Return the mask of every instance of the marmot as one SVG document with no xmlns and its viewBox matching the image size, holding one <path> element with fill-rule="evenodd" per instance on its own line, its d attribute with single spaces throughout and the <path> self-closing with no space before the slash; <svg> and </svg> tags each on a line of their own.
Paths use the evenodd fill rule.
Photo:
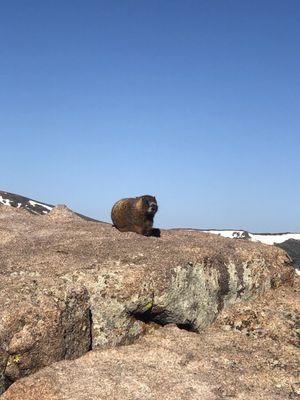
<svg viewBox="0 0 300 400">
<path fill-rule="evenodd" d="M 113 226 L 117 228 L 120 232 L 130 231 L 147 236 L 153 236 L 160 237 L 160 230 L 153 227 L 153 218 L 158 209 L 157 202 L 154 196 L 145 195 L 139 197 L 122 199 L 115 203 L 111 212 L 111 218 L 113 222 Z"/>
</svg>

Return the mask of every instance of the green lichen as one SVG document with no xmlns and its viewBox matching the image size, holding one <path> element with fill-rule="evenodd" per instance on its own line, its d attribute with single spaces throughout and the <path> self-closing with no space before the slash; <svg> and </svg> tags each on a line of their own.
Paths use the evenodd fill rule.
<svg viewBox="0 0 300 400">
<path fill-rule="evenodd" d="M 20 354 L 16 354 L 13 358 L 13 362 L 17 364 L 20 363 L 21 359 L 21 355 Z"/>
<path fill-rule="evenodd" d="M 18 364 L 19 364 L 21 360 L 21 355 L 19 354 L 15 354 L 17 355 L 9 356 L 9 357 L 7 361 L 6 366 L 7 367 L 13 364 L 13 363 Z"/>
<path fill-rule="evenodd" d="M 152 309 L 153 305 L 153 304 L 152 300 L 151 302 L 148 302 L 144 307 L 144 311 L 148 311 Z"/>
</svg>

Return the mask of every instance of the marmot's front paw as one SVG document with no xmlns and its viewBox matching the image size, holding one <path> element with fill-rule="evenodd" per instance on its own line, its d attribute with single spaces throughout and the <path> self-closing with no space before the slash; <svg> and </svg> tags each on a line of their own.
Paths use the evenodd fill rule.
<svg viewBox="0 0 300 400">
<path fill-rule="evenodd" d="M 160 237 L 161 235 L 161 233 L 160 229 L 156 228 L 153 228 L 151 234 L 151 236 Z"/>
</svg>

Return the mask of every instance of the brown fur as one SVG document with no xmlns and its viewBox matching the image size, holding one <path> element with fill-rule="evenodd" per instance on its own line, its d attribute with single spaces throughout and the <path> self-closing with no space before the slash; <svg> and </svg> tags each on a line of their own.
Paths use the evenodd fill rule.
<svg viewBox="0 0 300 400">
<path fill-rule="evenodd" d="M 138 197 L 122 199 L 115 203 L 111 212 L 111 216 L 114 226 L 121 232 L 129 231 L 148 236 L 160 236 L 160 230 L 153 228 L 153 218 L 158 209 L 155 197 L 147 195 Z"/>
</svg>

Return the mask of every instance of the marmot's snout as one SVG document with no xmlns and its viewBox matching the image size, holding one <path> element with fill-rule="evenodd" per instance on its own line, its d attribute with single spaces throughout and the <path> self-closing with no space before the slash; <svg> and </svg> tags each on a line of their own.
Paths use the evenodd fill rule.
<svg viewBox="0 0 300 400">
<path fill-rule="evenodd" d="M 148 212 L 152 214 L 155 214 L 157 212 L 158 208 L 157 204 L 154 202 L 150 202 L 149 205 Z"/>
</svg>

